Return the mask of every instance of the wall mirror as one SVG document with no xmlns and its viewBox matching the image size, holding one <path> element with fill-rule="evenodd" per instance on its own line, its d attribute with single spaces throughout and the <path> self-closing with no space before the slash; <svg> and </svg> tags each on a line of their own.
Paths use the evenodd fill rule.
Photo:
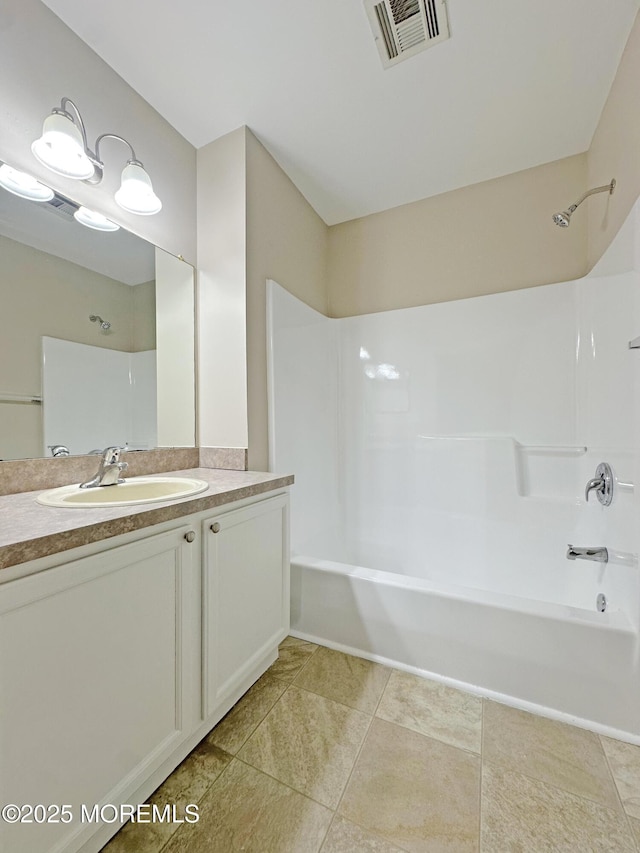
<svg viewBox="0 0 640 853">
<path fill-rule="evenodd" d="M 134 450 L 146 450 L 154 447 L 195 446 L 195 390 L 194 271 L 191 266 L 125 230 L 102 232 L 83 226 L 73 216 L 79 205 L 57 194 L 47 203 L 19 198 L 0 186 L 0 460 L 67 455 L 86 454 L 114 443 Z"/>
</svg>

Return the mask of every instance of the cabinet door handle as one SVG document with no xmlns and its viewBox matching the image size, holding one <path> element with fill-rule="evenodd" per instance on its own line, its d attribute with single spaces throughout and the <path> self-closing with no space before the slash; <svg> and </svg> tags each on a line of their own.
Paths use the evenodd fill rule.
<svg viewBox="0 0 640 853">
<path fill-rule="evenodd" d="M 210 526 L 210 530 L 214 533 L 218 533 L 220 530 L 220 525 L 217 521 Z"/>
<path fill-rule="evenodd" d="M 192 530 L 185 533 L 184 538 L 188 543 L 192 543 L 195 539 L 196 537 L 196 533 Z"/>
</svg>

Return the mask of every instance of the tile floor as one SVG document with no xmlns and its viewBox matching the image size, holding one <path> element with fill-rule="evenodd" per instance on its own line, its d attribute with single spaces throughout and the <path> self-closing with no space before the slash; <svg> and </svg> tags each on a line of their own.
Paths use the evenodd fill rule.
<svg viewBox="0 0 640 853">
<path fill-rule="evenodd" d="M 127 824 L 104 849 L 104 853 L 384 853 L 574 853 L 640 851 L 640 748 L 482 699 L 448 687 L 289 637 L 281 646 L 279 659 L 149 799 L 157 805 L 199 803 L 200 817 L 198 824 Z"/>
</svg>

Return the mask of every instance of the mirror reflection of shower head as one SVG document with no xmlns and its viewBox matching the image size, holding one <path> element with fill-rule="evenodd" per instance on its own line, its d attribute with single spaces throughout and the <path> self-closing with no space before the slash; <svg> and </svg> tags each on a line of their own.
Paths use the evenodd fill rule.
<svg viewBox="0 0 640 853">
<path fill-rule="evenodd" d="M 101 330 L 108 331 L 111 327 L 111 323 L 102 319 L 99 315 L 90 315 L 89 319 L 92 322 L 99 322 Z"/>
<path fill-rule="evenodd" d="M 610 184 L 595 188 L 583 194 L 576 203 L 573 204 L 564 211 L 553 214 L 553 222 L 560 227 L 567 228 L 570 224 L 570 220 L 572 215 L 577 208 L 588 196 L 606 191 L 613 195 L 616 184 L 616 180 L 612 179 Z"/>
</svg>

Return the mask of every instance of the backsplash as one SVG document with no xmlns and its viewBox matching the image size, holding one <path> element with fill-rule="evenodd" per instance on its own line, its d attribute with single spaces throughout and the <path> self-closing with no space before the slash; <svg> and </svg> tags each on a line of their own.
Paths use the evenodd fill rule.
<svg viewBox="0 0 640 853">
<path fill-rule="evenodd" d="M 0 464 L 0 496 L 29 491 L 52 488 L 86 480 L 95 474 L 100 459 L 94 455 L 57 458 L 5 461 Z M 243 448 L 165 448 L 148 451 L 130 452 L 123 457 L 128 464 L 127 476 L 138 476 L 200 467 L 219 468 L 231 470 L 246 470 L 247 450 Z"/>
</svg>

